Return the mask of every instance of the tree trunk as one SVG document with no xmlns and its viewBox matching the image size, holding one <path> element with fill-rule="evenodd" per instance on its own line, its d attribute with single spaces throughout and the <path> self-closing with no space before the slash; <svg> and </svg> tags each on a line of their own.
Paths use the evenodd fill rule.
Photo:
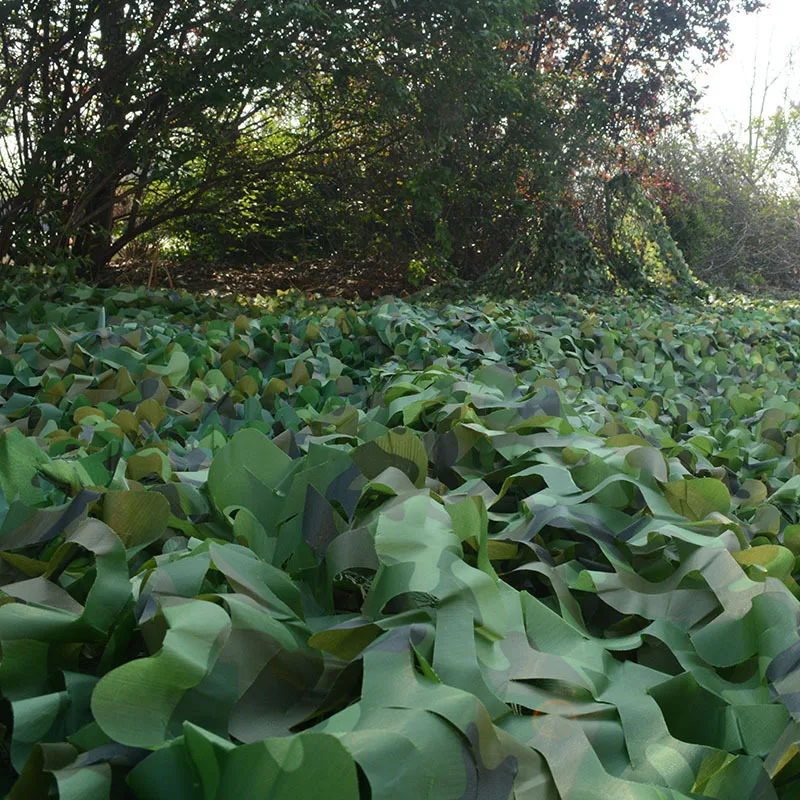
<svg viewBox="0 0 800 800">
<path fill-rule="evenodd" d="M 87 276 L 96 281 L 112 255 L 116 198 L 119 185 L 131 167 L 127 150 L 125 109 L 129 106 L 131 90 L 125 79 L 125 71 L 122 67 L 128 56 L 124 29 L 125 19 L 125 4 L 115 0 L 101 0 L 98 11 L 103 67 L 100 83 L 100 101 L 102 109 L 99 122 L 100 134 L 98 149 L 86 188 L 86 194 L 89 198 L 83 209 L 81 231 L 74 244 L 73 254 L 85 260 Z"/>
</svg>

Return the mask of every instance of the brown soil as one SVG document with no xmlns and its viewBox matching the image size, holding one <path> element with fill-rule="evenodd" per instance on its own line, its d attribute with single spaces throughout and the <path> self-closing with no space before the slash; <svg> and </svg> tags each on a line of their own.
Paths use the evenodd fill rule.
<svg viewBox="0 0 800 800">
<path fill-rule="evenodd" d="M 119 261 L 107 267 L 100 281 L 101 285 L 148 285 L 152 288 L 182 288 L 197 294 L 210 294 L 220 296 L 235 294 L 250 297 L 273 294 L 277 291 L 294 289 L 314 296 L 369 299 L 387 294 L 403 296 L 414 290 L 408 282 L 405 270 L 399 266 L 376 262 L 351 263 L 347 264 L 329 261 L 269 264 L 261 266 L 222 266 L 200 261 L 165 262 Z"/>
</svg>

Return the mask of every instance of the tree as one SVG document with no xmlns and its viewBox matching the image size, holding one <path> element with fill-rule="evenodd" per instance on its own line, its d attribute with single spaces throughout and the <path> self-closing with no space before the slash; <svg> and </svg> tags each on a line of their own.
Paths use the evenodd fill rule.
<svg viewBox="0 0 800 800">
<path fill-rule="evenodd" d="M 586 121 L 582 127 L 597 135 L 603 134 L 618 138 L 629 132 L 648 134 L 690 119 L 700 94 L 693 80 L 698 69 L 723 57 L 728 43 L 729 18 L 733 10 L 755 11 L 763 6 L 762 0 L 662 0 L 644 2 L 621 0 L 544 0 L 527 15 L 527 24 L 517 44 L 523 68 L 549 76 L 553 99 L 570 116 L 578 114 Z"/>
<path fill-rule="evenodd" d="M 455 257 L 461 265 L 475 260 L 478 240 L 490 251 L 492 237 L 519 210 L 514 208 L 518 180 L 528 149 L 503 134 L 510 114 L 545 117 L 535 92 L 521 90 L 529 78 L 510 73 L 500 46 L 520 27 L 526 2 L 495 2 L 370 4 L 356 14 L 349 31 L 359 46 L 344 68 L 332 69 L 319 54 L 318 68 L 296 89 L 292 114 L 272 119 L 284 136 L 299 128 L 311 136 L 325 135 L 325 147 L 294 159 L 290 175 L 268 175 L 259 169 L 265 143 L 258 133 L 240 144 L 240 173 L 259 176 L 240 194 L 233 213 L 207 215 L 190 224 L 193 243 L 203 242 L 214 252 L 234 248 L 238 257 L 248 257 L 240 248 L 251 248 L 251 258 L 294 255 L 313 257 L 380 257 L 401 260 Z M 239 223 L 249 219 L 249 231 Z"/>
<path fill-rule="evenodd" d="M 267 136 L 274 116 L 289 113 L 294 92 L 318 67 L 319 54 L 347 50 L 347 20 L 330 4 L 225 0 L 220 2 L 151 0 L 136 3 L 114 0 L 4 0 L 0 5 L 4 23 L 0 32 L 0 126 L 5 133 L 0 163 L 0 255 L 22 260 L 60 251 L 84 260 L 94 273 L 129 241 L 169 220 L 202 210 L 210 187 L 234 186 L 242 176 L 232 173 L 228 158 L 242 136 L 258 130 Z M 297 154 L 313 152 L 321 137 L 300 135 L 287 145 L 286 137 L 261 167 L 275 169 Z"/>
<path fill-rule="evenodd" d="M 754 58 L 747 124 L 740 130 L 712 136 L 677 135 L 673 132 L 644 147 L 638 157 L 639 171 L 651 194 L 663 210 L 675 238 L 696 274 L 710 281 L 748 286 L 761 281 L 796 284 L 799 274 L 796 257 L 800 249 L 800 110 L 789 98 L 789 85 L 784 92 L 784 104 L 769 117 L 764 116 L 768 95 L 781 77 L 791 76 L 796 53 L 791 52 L 783 66 L 773 73 L 769 57 L 763 77 L 759 78 L 758 60 Z"/>
<path fill-rule="evenodd" d="M 688 71 L 678 66 L 690 52 L 702 63 L 718 57 L 725 48 L 730 0 L 657 0 L 648 4 L 599 0 L 373 0 L 344 4 L 336 0 L 238 0 L 170 2 L 166 0 L 0 0 L 0 128 L 6 133 L 0 152 L 0 255 L 18 261 L 67 256 L 80 260 L 93 275 L 119 250 L 140 235 L 194 215 L 212 221 L 240 197 L 270 199 L 265 227 L 305 229 L 319 245 L 379 252 L 394 248 L 410 259 L 421 253 L 452 260 L 464 275 L 475 277 L 501 258 L 534 219 L 567 202 L 576 172 L 600 163 L 628 133 L 646 134 L 684 119 L 696 97 Z M 312 197 L 322 213 L 309 215 L 302 199 Z M 740 0 L 737 6 L 757 8 L 760 0 Z M 358 219 L 355 238 L 342 227 Z"/>
<path fill-rule="evenodd" d="M 733 134 L 704 139 L 696 135 L 666 136 L 642 152 L 643 178 L 651 195 L 659 204 L 675 239 L 694 273 L 708 282 L 748 286 L 759 281 L 774 283 L 796 283 L 798 276 L 797 255 L 800 250 L 800 180 L 792 172 L 795 156 L 792 146 L 792 113 L 780 109 L 772 118 L 758 123 L 761 144 L 757 151 L 750 147 L 749 141 L 739 142 Z"/>
<path fill-rule="evenodd" d="M 540 269 L 541 252 L 562 254 L 572 249 L 583 263 L 597 263 L 584 246 L 576 248 L 582 234 L 613 269 L 622 249 L 631 254 L 641 250 L 640 243 L 629 247 L 619 240 L 621 228 L 611 229 L 607 222 L 619 193 L 608 189 L 628 184 L 620 179 L 636 173 L 635 155 L 640 146 L 664 130 L 684 128 L 691 119 L 699 94 L 693 79 L 697 69 L 724 56 L 728 40 L 729 16 L 734 9 L 755 12 L 764 4 L 757 0 L 656 0 L 652 2 L 608 2 L 604 0 L 545 0 L 527 13 L 524 28 L 506 47 L 510 70 L 533 77 L 542 103 L 547 109 L 547 136 L 537 135 L 530 119 L 514 120 L 521 129 L 516 138 L 531 141 L 529 168 L 524 174 L 524 193 L 531 200 L 532 214 L 540 218 L 555 204 L 571 213 L 572 223 L 564 226 L 565 246 L 558 245 L 551 229 L 545 248 L 532 241 L 530 270 Z M 677 264 L 678 273 L 687 274 L 672 245 L 664 239 L 663 223 L 654 217 L 643 226 L 657 232 L 658 250 L 673 253 L 666 261 Z M 514 259 L 516 271 L 524 269 L 518 255 Z"/>
</svg>

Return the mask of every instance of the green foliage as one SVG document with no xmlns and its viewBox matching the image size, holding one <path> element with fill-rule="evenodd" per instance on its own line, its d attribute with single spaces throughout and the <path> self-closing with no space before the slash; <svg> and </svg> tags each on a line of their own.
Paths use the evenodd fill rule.
<svg viewBox="0 0 800 800">
<path fill-rule="evenodd" d="M 800 246 L 800 175 L 794 163 L 796 142 L 800 140 L 800 118 L 779 111 L 771 121 L 754 121 L 760 143 L 758 147 L 740 143 L 732 136 L 705 141 L 694 138 L 664 138 L 644 153 L 654 185 L 653 196 L 660 205 L 671 231 L 693 272 L 703 280 L 748 288 L 763 282 L 792 284 L 797 278 L 797 251 Z"/>
<path fill-rule="evenodd" d="M 697 97 L 688 65 L 713 62 L 724 51 L 731 8 L 759 8 L 759 0 L 675 0 L 641 5 L 634 14 L 626 3 L 507 0 L 357 3 L 226 0 L 217 4 L 70 0 L 5 2 L 4 43 L 0 53 L 0 130 L 8 133 L 0 159 L 0 255 L 17 265 L 66 261 L 91 278 L 132 241 L 162 235 L 169 255 L 259 264 L 289 259 L 387 260 L 426 275 L 456 272 L 462 280 L 483 277 L 506 257 L 542 265 L 541 283 L 563 262 L 557 283 L 596 282 L 599 272 L 592 251 L 605 247 L 592 236 L 602 219 L 580 226 L 592 243 L 582 242 L 568 224 L 549 231 L 580 171 L 607 161 L 621 138 L 652 133 L 687 118 Z M 676 268 L 675 254 L 662 249 L 658 258 Z M 619 250 L 618 261 L 634 257 Z"/>
<path fill-rule="evenodd" d="M 800 507 L 800 392 L 797 387 L 800 306 L 722 299 L 703 307 L 665 304 L 629 296 L 554 296 L 536 301 L 341 306 L 286 297 L 245 308 L 182 294 L 4 284 L 0 296 L 0 688 L 9 798 L 153 798 L 316 797 L 323 782 L 330 797 L 532 798 L 621 797 L 791 798 L 796 773 Z"/>
<path fill-rule="evenodd" d="M 602 218 L 602 225 L 597 219 L 590 228 L 579 227 L 573 198 L 566 198 L 561 205 L 551 206 L 530 222 L 522 234 L 498 263 L 477 285 L 495 295 L 532 294 L 550 289 L 563 290 L 607 289 L 615 283 L 642 291 L 666 291 L 674 295 L 696 293 L 699 288 L 659 208 L 648 198 L 641 185 L 627 173 L 622 173 L 603 183 L 602 200 L 595 206 L 595 213 Z"/>
<path fill-rule="evenodd" d="M 571 210 L 561 205 L 548 207 L 541 215 L 529 221 L 524 231 L 495 266 L 477 283 L 481 289 L 495 295 L 532 294 L 549 290 L 599 289 L 611 287 L 611 278 L 605 259 L 588 234 L 579 228 Z"/>
<path fill-rule="evenodd" d="M 323 24 L 320 8 L 308 5 L 302 19 L 284 3 L 270 6 L 248 0 L 215 4 L 212 9 L 197 1 L 179 4 L 106 2 L 98 4 L 72 0 L 65 2 L 17 2 L 4 4 L 4 46 L 0 63 L 0 127 L 9 129 L 9 148 L 3 153 L 0 187 L 0 253 L 24 264 L 45 250 L 62 251 L 87 260 L 91 269 L 98 270 L 126 243 L 190 209 L 195 211 L 209 187 L 222 184 L 219 167 L 242 131 L 265 106 L 268 93 L 289 84 L 299 74 L 304 27 Z"/>
<path fill-rule="evenodd" d="M 642 288 L 648 283 L 666 286 L 678 286 L 682 289 L 690 291 L 697 288 L 682 252 L 673 238 L 661 211 L 646 195 L 641 186 L 626 173 L 622 173 L 608 182 L 605 187 L 606 194 L 605 209 L 609 250 L 609 261 L 612 269 L 623 283 Z"/>
<path fill-rule="evenodd" d="M 728 18 L 733 10 L 752 12 L 764 6 L 762 0 L 666 0 L 635 5 L 587 0 L 541 0 L 526 16 L 526 28 L 513 42 L 524 51 L 524 67 L 546 76 L 551 112 L 558 115 L 561 130 L 571 138 L 558 144 L 568 151 L 576 146 L 574 153 L 594 151 L 606 135 L 615 143 L 625 133 L 650 134 L 690 119 L 699 93 L 693 79 L 693 68 L 719 60 L 728 35 Z"/>
</svg>

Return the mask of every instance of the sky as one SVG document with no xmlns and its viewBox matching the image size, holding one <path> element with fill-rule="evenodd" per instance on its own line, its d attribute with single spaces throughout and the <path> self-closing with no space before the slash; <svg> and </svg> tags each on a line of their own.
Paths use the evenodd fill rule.
<svg viewBox="0 0 800 800">
<path fill-rule="evenodd" d="M 743 131 L 747 126 L 750 93 L 755 69 L 755 107 L 758 114 L 766 85 L 770 84 L 766 92 L 765 117 L 789 100 L 800 102 L 800 0 L 768 0 L 768 7 L 756 14 L 735 14 L 731 20 L 731 43 L 730 54 L 727 60 L 710 68 L 706 74 L 698 77 L 698 84 L 709 86 L 700 105 L 701 113 L 695 120 L 696 128 L 704 134 L 723 133 L 732 128 Z"/>
</svg>

